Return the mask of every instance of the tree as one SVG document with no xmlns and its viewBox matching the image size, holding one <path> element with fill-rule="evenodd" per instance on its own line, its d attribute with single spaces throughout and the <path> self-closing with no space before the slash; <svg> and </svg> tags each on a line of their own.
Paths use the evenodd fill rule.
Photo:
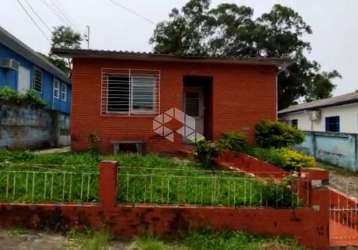
<svg viewBox="0 0 358 250">
<path fill-rule="evenodd" d="M 150 41 L 151 43 L 155 43 L 155 51 L 167 54 L 174 54 L 178 55 L 189 54 L 194 54 L 198 55 L 207 53 L 207 48 L 201 43 L 207 34 L 205 22 L 206 17 L 206 12 L 209 7 L 209 0 L 203 0 L 199 1 L 190 1 L 187 5 L 182 8 L 183 16 L 178 9 L 174 8 L 169 15 L 171 21 L 167 21 L 159 23 L 154 31 L 154 34 Z"/>
<path fill-rule="evenodd" d="M 78 49 L 80 48 L 82 39 L 81 34 L 78 33 L 73 30 L 69 27 L 63 26 L 57 26 L 59 27 L 55 27 L 52 33 L 52 41 L 51 48 L 61 48 Z M 52 49 L 51 50 L 49 54 L 48 59 L 48 60 L 62 70 L 68 74 L 70 72 L 71 66 L 71 60 L 69 59 L 64 59 L 57 56 L 52 53 Z"/>
<path fill-rule="evenodd" d="M 154 52 L 158 53 L 182 55 L 199 55 L 253 57 L 268 57 L 289 58 L 293 62 L 285 71 L 280 73 L 278 77 L 279 87 L 279 108 L 281 109 L 293 104 L 302 97 L 308 101 L 329 97 L 335 86 L 332 82 L 333 78 L 340 77 L 338 71 L 326 72 L 321 72 L 319 62 L 309 60 L 305 55 L 311 51 L 310 43 L 303 40 L 303 36 L 312 34 L 311 28 L 296 11 L 290 8 L 277 4 L 268 12 L 257 18 L 253 18 L 254 10 L 250 7 L 227 3 L 221 4 L 214 8 L 210 8 L 210 0 L 190 0 L 181 10 L 173 9 L 169 16 L 169 20 L 159 23 L 156 27 L 150 41 L 154 46 Z"/>
</svg>

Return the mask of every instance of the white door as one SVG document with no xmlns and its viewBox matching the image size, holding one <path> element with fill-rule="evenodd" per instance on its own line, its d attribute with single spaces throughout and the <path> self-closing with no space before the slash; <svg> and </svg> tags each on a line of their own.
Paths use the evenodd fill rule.
<svg viewBox="0 0 358 250">
<path fill-rule="evenodd" d="M 19 65 L 18 74 L 18 79 L 17 88 L 20 93 L 24 93 L 30 89 L 30 85 L 31 81 L 30 76 L 30 70 L 27 69 L 27 68 L 20 66 Z"/>
<path fill-rule="evenodd" d="M 190 116 L 194 118 L 195 122 L 195 128 L 196 135 L 190 136 L 193 139 L 192 137 L 195 136 L 194 140 L 195 139 L 199 139 L 196 134 L 198 133 L 200 137 L 204 135 L 204 116 L 205 112 L 204 101 L 204 97 L 203 88 L 201 87 L 186 87 L 184 93 L 184 104 L 185 114 Z M 185 133 L 187 134 L 191 134 L 190 130 Z M 191 127 L 190 122 L 188 124 L 190 128 Z"/>
</svg>

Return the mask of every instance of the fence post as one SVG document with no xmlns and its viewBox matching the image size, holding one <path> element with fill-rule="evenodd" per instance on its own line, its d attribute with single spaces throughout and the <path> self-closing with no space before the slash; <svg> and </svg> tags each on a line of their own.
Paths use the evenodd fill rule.
<svg viewBox="0 0 358 250">
<path fill-rule="evenodd" d="M 316 134 L 313 130 L 311 134 L 312 136 L 312 143 L 313 155 L 316 159 L 317 157 L 317 143 Z"/>
<path fill-rule="evenodd" d="M 101 206 L 105 209 L 109 209 L 115 207 L 117 203 L 117 173 L 118 165 L 117 161 L 109 161 L 105 160 L 107 161 L 101 161 L 100 165 L 99 166 L 100 170 L 99 191 L 99 198 Z"/>
</svg>

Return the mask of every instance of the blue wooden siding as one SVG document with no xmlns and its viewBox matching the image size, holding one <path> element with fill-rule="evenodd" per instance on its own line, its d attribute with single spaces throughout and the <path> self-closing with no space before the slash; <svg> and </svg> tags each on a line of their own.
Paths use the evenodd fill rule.
<svg viewBox="0 0 358 250">
<path fill-rule="evenodd" d="M 53 98 L 53 82 L 56 77 L 52 74 L 39 67 L 20 55 L 1 44 L 0 45 L 0 60 L 9 58 L 10 59 L 14 59 L 23 67 L 30 70 L 30 79 L 32 82 L 34 70 L 36 67 L 42 71 L 42 90 L 39 94 L 41 98 L 45 100 L 48 108 L 65 113 L 70 113 L 71 108 L 71 85 L 60 80 L 61 84 L 66 84 L 67 97 L 66 101 L 59 99 Z M 0 87 L 7 86 L 17 90 L 18 72 L 14 70 L 8 69 L 0 68 Z"/>
</svg>

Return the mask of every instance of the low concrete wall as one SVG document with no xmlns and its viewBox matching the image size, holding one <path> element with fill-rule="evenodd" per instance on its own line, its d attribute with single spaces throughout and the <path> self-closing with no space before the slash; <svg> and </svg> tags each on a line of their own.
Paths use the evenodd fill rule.
<svg viewBox="0 0 358 250">
<path fill-rule="evenodd" d="M 61 146 L 69 145 L 69 115 L 47 110 L 35 108 L 30 106 L 19 106 L 3 104 L 0 104 L 0 148 L 20 149 L 25 148 L 39 148 Z"/>
<path fill-rule="evenodd" d="M 317 132 L 305 131 L 305 141 L 301 145 L 297 145 L 296 148 L 299 150 L 309 154 L 320 160 L 354 171 L 358 171 L 358 134 L 337 133 L 327 132 Z"/>
</svg>

